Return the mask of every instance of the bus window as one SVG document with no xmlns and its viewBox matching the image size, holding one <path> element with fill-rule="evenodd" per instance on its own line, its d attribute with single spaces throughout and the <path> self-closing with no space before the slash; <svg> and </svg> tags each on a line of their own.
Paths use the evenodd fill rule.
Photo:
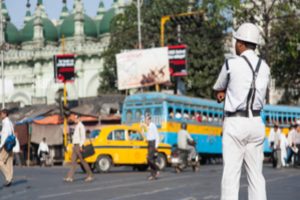
<svg viewBox="0 0 300 200">
<path fill-rule="evenodd" d="M 185 120 L 189 120 L 190 118 L 189 111 L 188 110 L 184 110 L 183 117 Z"/>
<path fill-rule="evenodd" d="M 196 117 L 196 121 L 199 123 L 203 122 L 202 121 L 202 116 L 200 111 L 197 111 L 195 117 Z"/>
<path fill-rule="evenodd" d="M 214 122 L 218 122 L 219 121 L 219 117 L 218 113 L 215 113 L 214 116 L 213 120 Z"/>
<path fill-rule="evenodd" d="M 176 109 L 175 119 L 181 119 L 182 118 L 182 114 L 181 109 Z"/>
<path fill-rule="evenodd" d="M 174 113 L 173 108 L 169 107 L 168 110 L 168 118 L 170 119 L 174 119 Z"/>
<path fill-rule="evenodd" d="M 148 107 L 145 111 L 145 116 L 148 115 L 152 115 L 151 109 L 149 108 Z"/>
<path fill-rule="evenodd" d="M 210 113 L 208 115 L 208 122 L 212 122 L 213 120 L 213 115 L 214 114 Z"/>
<path fill-rule="evenodd" d="M 191 115 L 190 119 L 194 121 L 196 121 L 196 117 L 194 109 L 193 111 L 192 109 L 191 113 L 190 117 Z"/>
<path fill-rule="evenodd" d="M 126 113 L 126 122 L 129 123 L 132 121 L 132 114 L 131 110 L 128 110 Z"/>
<path fill-rule="evenodd" d="M 206 111 L 204 111 L 202 115 L 202 119 L 204 122 L 208 121 L 208 115 Z"/>
<path fill-rule="evenodd" d="M 154 115 L 160 116 L 161 114 L 162 116 L 162 109 L 160 108 L 155 108 L 154 111 Z"/>
<path fill-rule="evenodd" d="M 135 115 L 135 122 L 137 122 L 141 121 L 141 118 L 142 114 L 141 110 L 137 109 L 139 110 L 136 110 Z"/>
</svg>

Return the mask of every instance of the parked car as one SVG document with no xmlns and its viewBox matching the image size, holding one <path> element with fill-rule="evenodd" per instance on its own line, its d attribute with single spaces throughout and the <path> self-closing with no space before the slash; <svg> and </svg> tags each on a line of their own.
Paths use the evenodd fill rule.
<svg viewBox="0 0 300 200">
<path fill-rule="evenodd" d="M 142 134 L 140 129 L 138 128 L 125 125 L 112 125 L 100 127 L 97 135 L 93 138 L 87 138 L 85 144 L 93 144 L 95 151 L 95 155 L 85 158 L 86 162 L 90 165 L 93 170 L 97 170 L 99 172 L 108 172 L 112 166 L 132 166 L 137 169 L 141 171 L 147 170 L 148 166 L 147 161 L 147 142 Z M 170 161 L 171 153 L 171 146 L 167 144 L 160 143 L 158 148 L 157 159 L 157 164 L 162 171 L 167 165 Z M 67 150 L 65 154 L 65 162 L 71 162 L 72 146 L 70 143 L 67 147 Z"/>
</svg>

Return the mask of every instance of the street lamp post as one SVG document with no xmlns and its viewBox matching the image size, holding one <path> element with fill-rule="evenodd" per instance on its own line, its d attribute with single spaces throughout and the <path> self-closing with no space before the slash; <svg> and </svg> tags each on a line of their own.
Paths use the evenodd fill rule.
<svg viewBox="0 0 300 200">
<path fill-rule="evenodd" d="M 5 83 L 4 78 L 5 80 L 4 73 L 4 54 L 3 50 L 4 46 L 4 30 L 3 21 L 2 4 L 2 0 L 0 2 L 1 5 L 0 6 L 1 9 L 0 10 L 1 14 L 0 12 L 0 32 L 1 30 L 0 39 L 0 46 L 1 50 L 0 48 L 1 54 L 1 71 L 2 87 L 2 109 L 6 108 L 5 107 L 5 87 L 4 85 Z"/>
<path fill-rule="evenodd" d="M 142 1 L 141 3 L 141 0 L 137 0 L 137 12 L 138 28 L 138 43 L 139 49 L 142 49 L 142 41 L 141 26 L 141 7 L 143 3 L 143 0 Z"/>
</svg>

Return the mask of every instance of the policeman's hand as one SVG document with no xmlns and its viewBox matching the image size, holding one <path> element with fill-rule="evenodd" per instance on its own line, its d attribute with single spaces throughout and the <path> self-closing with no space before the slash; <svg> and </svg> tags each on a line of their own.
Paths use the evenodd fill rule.
<svg viewBox="0 0 300 200">
<path fill-rule="evenodd" d="M 225 91 L 218 91 L 216 97 L 217 95 L 217 99 L 218 103 L 222 103 L 220 102 L 224 101 L 225 97 L 225 93 L 226 95 Z"/>
</svg>

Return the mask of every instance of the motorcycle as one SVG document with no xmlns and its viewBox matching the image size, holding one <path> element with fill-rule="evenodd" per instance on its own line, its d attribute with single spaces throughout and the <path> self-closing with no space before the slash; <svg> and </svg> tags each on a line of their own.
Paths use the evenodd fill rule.
<svg viewBox="0 0 300 200">
<path fill-rule="evenodd" d="M 191 159 L 190 161 L 188 158 L 189 154 L 189 150 L 181 149 L 179 149 L 177 145 L 174 145 L 173 148 L 171 155 L 171 164 L 173 168 L 174 166 L 175 171 L 178 173 L 182 172 L 185 168 L 189 167 L 193 167 L 192 168 L 194 172 L 198 171 L 200 166 L 199 161 L 199 157 L 197 153 L 196 156 L 196 157 Z M 191 145 L 195 146 L 197 144 L 194 142 L 195 141 L 191 142 Z"/>
</svg>

